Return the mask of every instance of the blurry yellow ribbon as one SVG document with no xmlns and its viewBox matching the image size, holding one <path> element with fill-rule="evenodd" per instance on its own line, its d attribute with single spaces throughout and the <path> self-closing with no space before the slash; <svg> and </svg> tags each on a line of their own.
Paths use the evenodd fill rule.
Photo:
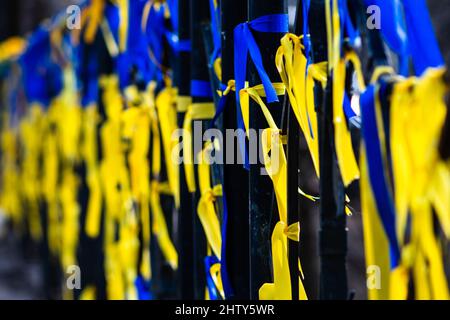
<svg viewBox="0 0 450 320">
<path fill-rule="evenodd" d="M 185 117 L 183 125 L 183 145 L 184 165 L 187 185 L 189 192 L 193 193 L 196 189 L 195 181 L 194 168 L 193 142 L 192 127 L 192 122 L 196 120 L 206 120 L 213 119 L 215 112 L 215 107 L 213 103 L 194 103 L 188 107 Z"/>
<path fill-rule="evenodd" d="M 382 300 L 389 299 L 389 281 L 390 269 L 389 246 L 388 240 L 383 227 L 376 205 L 374 196 L 371 188 L 365 149 L 365 145 L 362 145 L 360 155 L 361 179 L 361 203 L 363 226 L 364 242 L 366 265 L 368 271 L 367 280 L 368 298 L 371 300 Z"/>
<path fill-rule="evenodd" d="M 99 233 L 100 218 L 101 212 L 101 197 L 100 174 L 97 156 L 98 152 L 97 137 L 97 126 L 99 119 L 96 105 L 90 105 L 85 109 L 83 117 L 83 137 L 84 137 L 82 149 L 82 154 L 86 163 L 87 171 L 87 182 L 89 190 L 89 194 L 88 207 L 86 215 L 86 224 L 85 226 L 87 234 L 92 237 L 96 237 Z"/>
<path fill-rule="evenodd" d="M 160 200 L 160 193 L 170 193 L 171 191 L 168 184 L 164 184 L 154 180 L 151 184 L 150 189 L 150 201 L 153 220 L 152 229 L 154 234 L 157 239 L 160 248 L 165 258 L 174 271 L 178 268 L 178 255 L 176 250 L 170 238 L 163 211 L 161 207 Z"/>
<path fill-rule="evenodd" d="M 26 46 L 26 42 L 24 39 L 17 37 L 12 37 L 0 43 L 0 62 L 2 62 L 11 59 L 20 55 L 24 50 Z"/>
<path fill-rule="evenodd" d="M 20 137 L 23 144 L 23 158 L 21 170 L 21 184 L 22 184 L 24 200 L 29 209 L 25 212 L 28 223 L 31 236 L 34 240 L 39 240 L 42 236 L 42 227 L 39 212 L 40 191 L 39 180 L 39 160 L 42 152 L 43 130 L 43 120 L 44 114 L 42 105 L 37 104 L 30 105 L 28 113 L 20 124 Z"/>
<path fill-rule="evenodd" d="M 129 15 L 129 5 L 128 0 L 117 0 L 117 1 L 119 8 L 120 15 L 119 32 L 119 46 L 120 52 L 125 52 L 127 48 L 128 35 Z"/>
<path fill-rule="evenodd" d="M 14 230 L 19 231 L 23 218 L 22 202 L 20 198 L 22 193 L 20 179 L 20 173 L 18 163 L 18 135 L 17 131 L 10 127 L 9 122 L 8 115 L 6 115 L 4 121 L 1 134 L 1 149 L 2 155 L 1 164 L 3 169 L 1 174 L 2 180 L 2 186 L 0 200 L 0 206 L 5 212 L 7 216 L 12 222 Z"/>
<path fill-rule="evenodd" d="M 180 203 L 179 186 L 179 174 L 178 165 L 172 159 L 172 151 L 178 142 L 178 141 L 172 139 L 172 135 L 177 128 L 177 114 L 175 100 L 174 90 L 170 88 L 166 88 L 159 93 L 156 99 L 156 107 L 158 112 L 158 116 L 162 139 L 164 152 L 165 165 L 167 172 L 169 184 L 172 194 L 174 197 L 176 207 L 178 208 Z"/>
<path fill-rule="evenodd" d="M 177 112 L 182 113 L 186 112 L 191 104 L 192 104 L 192 98 L 189 96 L 177 96 Z"/>
<path fill-rule="evenodd" d="M 212 143 L 206 143 L 204 150 L 199 153 L 198 156 L 199 163 L 198 167 L 199 187 L 201 195 L 197 208 L 198 215 L 204 229 L 208 243 L 214 253 L 219 260 L 221 260 L 221 253 L 222 241 L 220 224 L 215 207 L 215 199 L 222 196 L 222 185 L 211 186 L 211 178 L 210 165 L 206 156 L 214 149 Z"/>
<path fill-rule="evenodd" d="M 343 107 L 345 88 L 346 67 L 345 60 L 341 58 L 341 30 L 339 13 L 337 0 L 333 0 L 333 5 L 332 9 L 330 1 L 326 1 L 326 11 L 329 63 L 329 71 L 333 73 L 333 117 L 336 153 L 344 185 L 347 186 L 354 180 L 359 179 L 359 170 L 353 149 L 350 132 L 347 125 Z"/>
<path fill-rule="evenodd" d="M 105 5 L 105 0 L 92 0 L 88 10 L 88 14 L 89 18 L 84 36 L 86 43 L 92 43 L 94 40 L 97 33 L 98 28 L 101 23 L 103 16 Z"/>
<path fill-rule="evenodd" d="M 58 197 L 57 192 L 58 188 L 60 159 L 59 155 L 58 146 L 57 115 L 59 113 L 62 106 L 61 101 L 61 97 L 57 97 L 52 102 L 45 116 L 45 127 L 43 143 L 43 154 L 45 155 L 43 158 L 42 187 L 44 198 L 47 204 L 47 222 L 48 242 L 49 248 L 52 254 L 58 256 L 60 245 L 59 218 Z"/>
<path fill-rule="evenodd" d="M 412 78 L 401 80 L 394 84 L 391 102 L 391 145 L 397 146 L 391 150 L 392 158 L 395 194 L 395 203 L 398 217 L 397 232 L 399 239 L 403 240 L 409 215 L 411 220 L 412 232 L 410 243 L 402 251 L 402 259 L 406 252 L 410 252 L 409 264 L 402 262 L 406 270 L 403 283 L 397 272 L 392 274 L 392 285 L 391 298 L 398 298 L 407 299 L 407 270 L 413 270 L 416 299 L 449 299 L 449 290 L 446 280 L 442 250 L 439 238 L 435 231 L 431 207 L 434 207 L 438 220 L 447 238 L 450 233 L 450 220 L 448 195 L 450 191 L 450 177 L 447 166 L 439 159 L 437 148 L 446 112 L 444 97 L 447 89 L 442 78 L 444 73 L 444 69 L 430 69 L 420 78 Z M 433 105 L 433 112 L 429 113 L 429 105 Z"/>
</svg>

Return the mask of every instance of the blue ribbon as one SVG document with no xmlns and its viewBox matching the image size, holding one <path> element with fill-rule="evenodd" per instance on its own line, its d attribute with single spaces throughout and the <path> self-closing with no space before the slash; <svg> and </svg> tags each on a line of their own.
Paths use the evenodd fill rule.
<svg viewBox="0 0 450 320">
<path fill-rule="evenodd" d="M 151 291 L 151 281 L 146 281 L 142 276 L 138 276 L 135 281 L 135 286 L 137 290 L 138 296 L 138 300 L 152 300 L 155 298 L 154 297 Z"/>
<path fill-rule="evenodd" d="M 372 84 L 361 97 L 362 132 L 366 148 L 369 176 L 379 215 L 382 221 L 383 226 L 389 241 L 391 269 L 393 269 L 398 265 L 400 257 L 399 247 L 395 229 L 396 224 L 395 209 L 391 191 L 389 189 L 386 173 L 383 163 L 383 157 L 381 151 L 382 148 L 378 133 L 378 129 L 375 111 L 375 89 Z"/>
<path fill-rule="evenodd" d="M 221 260 L 221 275 L 223 288 L 224 290 L 225 298 L 231 297 L 234 293 L 232 288 L 228 273 L 226 255 L 227 257 L 227 240 L 228 218 L 228 213 L 226 197 L 225 191 L 223 191 L 222 201 L 223 203 L 222 229 L 222 237 Z"/>
<path fill-rule="evenodd" d="M 401 0 L 394 0 L 390 1 L 382 0 L 365 0 L 367 6 L 376 6 L 380 8 L 381 16 L 381 27 L 380 31 L 384 39 L 388 45 L 399 57 L 399 73 L 405 76 L 409 75 L 409 67 L 408 62 L 410 54 L 410 50 L 409 48 L 406 27 L 403 15 L 403 10 Z"/>
<path fill-rule="evenodd" d="M 428 67 L 440 67 L 444 65 L 444 61 L 439 48 L 435 35 L 428 10 L 424 0 L 402 0 L 405 13 L 406 23 L 409 42 L 409 46 L 413 61 L 416 75 L 420 76 Z"/>
<path fill-rule="evenodd" d="M 214 4 L 214 0 L 209 0 L 211 19 L 211 28 L 212 32 L 214 49 L 212 54 L 210 58 L 210 63 L 211 67 L 213 65 L 215 60 L 219 57 L 221 50 L 221 45 L 220 24 L 219 16 L 220 14 L 218 6 L 217 9 Z"/>
<path fill-rule="evenodd" d="M 178 4 L 178 0 L 166 0 L 166 2 L 169 8 L 170 14 L 170 18 L 172 26 L 173 29 L 175 34 L 178 34 L 179 26 L 178 10 L 179 8 Z"/>
<path fill-rule="evenodd" d="M 340 0 L 339 3 L 339 9 L 342 23 L 344 27 L 345 34 L 348 38 L 351 45 L 354 45 L 356 41 L 359 37 L 359 34 L 357 30 L 353 24 L 348 8 L 347 1 L 345 0 Z"/>
<path fill-rule="evenodd" d="M 305 56 L 308 61 L 309 61 L 310 50 L 311 48 L 311 43 L 309 33 L 309 26 L 308 19 L 309 15 L 310 3 L 311 0 L 304 0 L 302 1 L 303 7 L 302 5 L 303 19 L 303 42 L 305 49 Z"/>
<path fill-rule="evenodd" d="M 420 76 L 428 67 L 439 67 L 444 65 L 443 59 L 438 46 L 427 7 L 424 0 L 394 0 L 390 1 L 380 0 L 365 0 L 367 5 L 375 5 L 379 7 L 381 11 L 381 33 L 388 46 L 399 56 L 400 64 L 400 75 L 409 76 L 409 60 L 412 58 L 416 75 Z"/>
<path fill-rule="evenodd" d="M 158 70 L 148 57 L 148 50 L 145 36 L 141 26 L 141 21 L 145 5 L 145 1 L 134 1 L 128 0 L 129 12 L 128 27 L 126 51 L 120 54 L 117 60 L 117 65 L 121 90 L 133 83 L 132 75 L 132 71 L 136 69 L 137 73 L 135 76 L 136 80 L 144 83 L 144 85 L 148 84 L 152 79 L 157 78 L 155 74 Z M 161 53 L 162 49 L 158 51 L 154 51 L 157 55 Z"/>
<path fill-rule="evenodd" d="M 51 100 L 61 92 L 63 88 L 63 77 L 61 67 L 52 60 L 51 55 L 51 47 L 50 34 L 48 29 L 44 27 L 39 27 L 30 38 L 27 49 L 20 58 L 20 63 L 22 70 L 22 77 L 26 96 L 29 103 L 38 103 L 45 107 L 49 105 Z"/>
<path fill-rule="evenodd" d="M 211 98 L 213 97 L 213 93 L 211 87 L 211 85 L 209 81 L 197 80 L 191 80 L 191 95 L 192 97 L 203 98 Z"/>
<path fill-rule="evenodd" d="M 344 95 L 344 112 L 348 122 L 351 118 L 357 116 L 353 109 L 352 109 L 351 105 L 351 101 L 346 92 Z"/>
<path fill-rule="evenodd" d="M 219 263 L 219 260 L 214 256 L 206 256 L 204 260 L 205 269 L 206 275 L 206 283 L 209 294 L 210 300 L 221 300 L 220 294 L 213 280 L 210 272 L 210 268 L 215 264 Z"/>
<path fill-rule="evenodd" d="M 249 53 L 256 68 L 265 90 L 268 103 L 279 102 L 278 97 L 269 77 L 265 71 L 260 50 L 253 36 L 252 31 L 261 32 L 287 33 L 289 28 L 289 20 L 287 14 L 274 14 L 260 17 L 250 22 L 246 22 L 238 25 L 234 31 L 234 56 L 235 62 L 234 69 L 236 85 L 236 97 L 238 110 L 237 113 L 237 122 L 238 128 L 245 131 L 245 127 L 242 114 L 240 111 L 240 101 L 239 92 L 244 88 L 245 84 L 247 68 L 247 58 Z M 239 142 L 242 154 L 244 155 L 244 167 L 249 170 L 249 161 L 244 136 L 239 136 Z"/>
<path fill-rule="evenodd" d="M 114 39 L 116 43 L 119 43 L 119 28 L 120 22 L 119 9 L 116 5 L 110 4 L 108 3 L 105 9 L 104 15 Z"/>
<path fill-rule="evenodd" d="M 226 104 L 228 100 L 228 95 L 222 95 L 219 100 L 218 103 L 214 117 L 211 121 L 209 129 L 210 128 L 212 128 L 216 126 L 217 121 L 219 118 L 223 113 L 225 109 Z M 220 83 L 220 91 L 223 92 L 227 89 L 227 86 L 222 83 Z"/>
<path fill-rule="evenodd" d="M 177 44 L 177 51 L 180 52 L 190 52 L 191 50 L 191 41 L 189 40 L 179 40 Z"/>
</svg>

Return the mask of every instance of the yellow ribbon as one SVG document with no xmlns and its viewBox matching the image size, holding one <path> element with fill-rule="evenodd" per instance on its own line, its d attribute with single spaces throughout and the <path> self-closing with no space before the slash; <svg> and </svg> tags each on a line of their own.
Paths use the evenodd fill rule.
<svg viewBox="0 0 450 320">
<path fill-rule="evenodd" d="M 177 163 L 172 160 L 172 151 L 175 147 L 178 141 L 172 139 L 172 134 L 177 128 L 177 114 L 175 104 L 175 99 L 174 90 L 170 88 L 166 88 L 159 93 L 156 99 L 156 107 L 158 112 L 158 116 L 162 139 L 165 158 L 165 165 L 167 172 L 169 184 L 172 194 L 174 197 L 176 208 L 178 208 L 180 203 L 179 184 L 179 172 Z"/>
<path fill-rule="evenodd" d="M 27 115 L 20 123 L 20 138 L 24 145 L 23 156 L 24 157 L 21 169 L 21 183 L 23 188 L 24 200 L 27 204 L 26 218 L 29 223 L 29 230 L 31 235 L 34 240 L 39 240 L 42 236 L 42 228 L 39 213 L 39 207 L 38 203 L 41 197 L 39 182 L 39 160 L 42 153 L 42 149 L 44 117 L 43 107 L 37 104 L 32 104 Z"/>
<path fill-rule="evenodd" d="M 447 238 L 450 234 L 450 220 L 448 195 L 450 191 L 449 175 L 447 166 L 438 158 L 438 145 L 447 110 L 445 105 L 444 98 L 447 89 L 442 79 L 445 69 L 429 69 L 420 79 L 412 78 L 404 80 L 399 80 L 394 86 L 391 103 L 391 145 L 397 146 L 391 150 L 393 167 L 395 203 L 398 217 L 397 234 L 402 243 L 407 224 L 409 214 L 413 231 L 409 244 L 402 249 L 402 258 L 407 248 L 414 248 L 411 254 L 413 262 L 408 264 L 402 261 L 403 268 L 413 269 L 416 299 L 446 299 L 450 297 L 445 275 L 443 263 L 443 256 L 440 241 L 435 234 L 433 224 L 432 205 Z M 406 294 L 398 294 L 407 291 L 407 281 L 393 274 L 392 294 L 394 298 L 406 298 Z M 429 105 L 433 105 L 433 112 L 429 113 Z"/>
<path fill-rule="evenodd" d="M 365 253 L 367 270 L 370 272 L 367 276 L 368 299 L 373 300 L 382 300 L 389 299 L 390 286 L 389 283 L 390 268 L 389 247 L 388 240 L 378 213 L 373 193 L 370 186 L 370 179 L 369 175 L 365 149 L 365 145 L 362 145 L 360 155 L 361 179 L 361 203 Z"/>
<path fill-rule="evenodd" d="M 57 116 L 61 108 L 60 97 L 57 97 L 51 104 L 45 116 L 45 122 L 43 146 L 43 167 L 42 188 L 44 198 L 47 204 L 47 222 L 48 242 L 49 248 L 52 254 L 57 257 L 60 249 L 59 214 L 57 190 L 58 190 L 59 170 L 60 161 L 58 145 Z"/>
<path fill-rule="evenodd" d="M 249 128 L 249 98 L 252 98 L 260 107 L 269 126 L 262 134 L 262 145 L 264 157 L 265 168 L 273 183 L 277 202 L 280 221 L 277 224 L 272 234 L 272 251 L 274 282 L 265 284 L 260 288 L 259 295 L 260 299 L 292 299 L 288 257 L 287 254 L 287 238 L 299 242 L 300 225 L 297 223 L 287 227 L 287 163 L 279 128 L 277 126 L 269 110 L 262 99 L 265 95 L 265 91 L 263 85 L 258 85 L 251 88 L 241 89 L 240 94 L 241 108 L 247 132 Z M 284 95 L 285 91 L 285 87 L 283 83 L 274 83 L 273 86 L 278 95 Z M 302 279 L 299 279 L 299 294 L 300 299 L 306 299 L 307 297 L 302 283 Z M 299 268 L 301 272 L 301 266 L 299 261 Z"/>
<path fill-rule="evenodd" d="M 280 220 L 276 225 L 273 232 L 271 241 L 272 245 L 272 254 L 273 268 L 274 282 L 264 284 L 259 290 L 259 298 L 262 300 L 291 300 L 292 298 L 287 245 L 288 243 L 288 238 L 294 241 L 299 241 L 300 227 L 298 222 L 288 227 Z M 307 300 L 307 296 L 301 278 L 299 278 L 299 300 Z"/>
<path fill-rule="evenodd" d="M 433 207 L 447 239 L 450 217 L 448 207 L 448 195 L 450 191 L 448 166 L 439 159 L 437 148 L 443 124 L 445 120 L 446 107 L 444 101 L 446 87 L 442 78 L 444 69 L 430 69 L 420 78 L 402 79 L 396 76 L 391 97 L 390 116 L 390 145 L 396 147 L 391 149 L 393 180 L 396 214 L 396 231 L 400 246 L 401 256 L 399 265 L 393 270 L 389 270 L 389 248 L 387 239 L 382 226 L 370 186 L 364 147 L 361 153 L 361 195 L 366 258 L 366 265 L 380 267 L 381 288 L 369 289 L 369 299 L 407 299 L 411 273 L 414 284 L 415 299 L 449 299 L 449 292 L 444 269 L 442 247 L 434 229 Z M 381 144 L 386 146 L 386 140 L 378 93 L 375 101 L 377 125 L 380 133 Z M 391 68 L 380 68 L 374 74 L 373 81 L 383 74 L 392 72 Z M 383 148 L 384 167 L 388 168 L 386 152 Z M 408 242 L 405 242 L 408 219 L 410 227 Z M 429 112 L 429 104 L 433 105 L 433 113 Z"/>
<path fill-rule="evenodd" d="M 182 113 L 188 112 L 187 111 L 189 107 L 192 103 L 192 98 L 189 96 L 177 96 L 177 112 Z"/>
<path fill-rule="evenodd" d="M 163 211 L 160 204 L 160 194 L 163 192 L 167 193 L 170 189 L 167 184 L 161 184 L 156 181 L 152 181 L 150 189 L 150 201 L 153 220 L 152 228 L 153 232 L 157 239 L 160 248 L 165 258 L 174 271 L 178 268 L 178 255 L 176 250 L 170 238 L 165 219 Z"/>
<path fill-rule="evenodd" d="M 333 117 L 336 154 L 344 185 L 347 186 L 354 180 L 359 179 L 359 170 L 354 153 L 352 144 L 350 131 L 348 129 L 343 108 L 343 104 L 345 91 L 345 87 L 346 67 L 345 60 L 341 58 L 341 30 L 339 13 L 337 4 L 337 0 L 333 0 L 333 7 L 332 9 L 330 1 L 326 1 L 326 11 L 329 63 L 328 65 L 330 73 L 333 72 Z"/>
<path fill-rule="evenodd" d="M 20 197 L 22 192 L 20 185 L 20 173 L 18 163 L 18 152 L 17 148 L 18 144 L 18 133 L 9 126 L 9 117 L 5 114 L 6 118 L 1 133 L 1 149 L 3 155 L 1 161 L 2 169 L 2 186 L 0 198 L 0 204 L 7 216 L 13 223 L 14 230 L 20 231 L 20 224 L 23 218 L 23 211 Z"/>
<path fill-rule="evenodd" d="M 218 185 L 213 187 L 211 185 L 211 180 L 210 165 L 206 156 L 214 149 L 212 143 L 207 143 L 203 151 L 198 154 L 199 163 L 198 167 L 199 187 L 201 195 L 197 208 L 198 215 L 204 229 L 208 243 L 214 253 L 219 260 L 221 260 L 221 253 L 222 241 L 220 224 L 215 207 L 215 202 L 216 198 L 222 196 L 222 186 Z"/>
<path fill-rule="evenodd" d="M 83 136 L 82 155 L 86 163 L 87 173 L 87 183 L 89 190 L 89 194 L 88 207 L 86 215 L 86 223 L 85 228 L 86 232 L 89 236 L 94 238 L 98 236 L 100 223 L 101 209 L 101 188 L 100 175 L 97 154 L 98 150 L 97 139 L 97 126 L 99 119 L 96 105 L 91 105 L 86 108 L 83 117 Z"/>
<path fill-rule="evenodd" d="M 308 75 L 305 80 L 307 65 L 307 61 L 305 57 L 302 53 L 303 46 L 300 42 L 301 38 L 291 34 L 287 34 L 281 40 L 281 45 L 277 52 L 275 61 L 282 80 L 286 88 L 291 106 L 306 140 L 313 162 L 317 175 L 319 176 L 318 136 L 317 123 L 317 117 L 314 104 L 314 93 L 313 95 L 314 80 L 312 72 L 308 72 Z M 313 70 L 316 67 L 311 67 L 307 69 Z"/>
<path fill-rule="evenodd" d="M 114 76 L 107 76 L 100 79 L 100 84 L 103 89 L 103 101 L 107 118 L 100 130 L 100 134 L 103 150 L 103 157 L 100 164 L 100 178 L 105 204 L 105 272 L 107 283 L 107 295 L 109 299 L 136 299 L 137 295 L 134 284 L 137 273 L 137 264 L 139 245 L 137 215 L 133 208 L 133 201 L 130 183 L 130 176 L 126 164 L 123 141 L 129 141 L 133 136 L 135 125 L 140 115 L 140 109 L 136 107 L 131 107 L 124 113 L 122 99 L 120 94 L 118 78 Z M 117 230 L 119 230 L 119 238 L 116 240 Z"/>
<path fill-rule="evenodd" d="M 17 37 L 12 37 L 0 43 L 0 62 L 2 62 L 11 59 L 20 55 L 24 50 L 26 46 L 26 42 L 24 39 Z"/>
<path fill-rule="evenodd" d="M 103 0 L 92 0 L 89 8 L 88 11 L 89 18 L 85 33 L 85 36 L 84 36 L 86 43 L 92 43 L 94 40 L 97 33 L 98 28 L 102 20 L 105 6 L 105 1 Z"/>
<path fill-rule="evenodd" d="M 125 52 L 127 47 L 128 35 L 129 13 L 129 6 L 128 1 L 130 0 L 117 0 L 117 1 L 119 8 L 120 15 L 119 34 L 119 46 L 120 52 Z"/>
<path fill-rule="evenodd" d="M 211 275 L 213 281 L 222 298 L 224 299 L 225 297 L 221 275 L 221 265 L 220 263 L 216 263 L 211 266 L 209 271 Z"/>
<path fill-rule="evenodd" d="M 183 124 L 183 152 L 184 160 L 183 162 L 184 166 L 187 185 L 189 192 L 193 193 L 196 189 L 193 159 L 193 149 L 192 122 L 195 120 L 204 120 L 213 119 L 215 112 L 215 107 L 213 103 L 194 103 L 188 107 Z"/>
</svg>

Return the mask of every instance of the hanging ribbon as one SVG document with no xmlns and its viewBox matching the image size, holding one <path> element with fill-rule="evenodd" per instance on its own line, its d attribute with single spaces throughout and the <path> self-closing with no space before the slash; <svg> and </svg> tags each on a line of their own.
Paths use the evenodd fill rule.
<svg viewBox="0 0 450 320">
<path fill-rule="evenodd" d="M 287 224 L 287 162 L 279 129 L 276 124 L 269 110 L 262 99 L 267 94 L 263 85 L 259 85 L 252 88 L 248 88 L 240 91 L 241 110 L 244 119 L 245 127 L 248 130 L 249 99 L 252 98 L 260 107 L 269 126 L 262 134 L 262 144 L 265 168 L 267 173 L 273 182 L 280 220 L 277 224 L 272 234 L 272 251 L 274 282 L 265 284 L 260 288 L 259 295 L 260 299 L 292 299 L 289 266 L 287 254 L 287 238 L 295 241 L 299 241 L 300 226 L 298 222 L 289 226 Z M 275 89 L 275 95 L 285 95 L 285 86 L 281 83 L 274 83 L 270 85 Z M 302 279 L 299 279 L 299 295 L 300 299 L 307 299 L 302 282 Z M 299 270 L 302 275 L 300 261 L 299 263 Z"/>
<path fill-rule="evenodd" d="M 209 160 L 206 156 L 213 151 L 212 143 L 206 143 L 204 149 L 199 153 L 198 158 L 199 163 L 198 168 L 199 187 L 201 196 L 197 208 L 198 215 L 203 227 L 208 243 L 216 257 L 221 261 L 221 255 L 222 239 L 221 235 L 220 222 L 217 215 L 215 207 L 216 198 L 222 196 L 222 185 L 211 186 L 211 176 Z"/>
<path fill-rule="evenodd" d="M 161 129 L 162 138 L 164 153 L 165 165 L 167 172 L 169 184 L 171 190 L 174 198 L 176 208 L 179 208 L 180 203 L 179 184 L 179 172 L 177 164 L 172 159 L 172 151 L 175 147 L 178 141 L 172 140 L 172 134 L 177 128 L 177 115 L 176 111 L 174 90 L 171 88 L 166 88 L 159 93 L 156 99 L 156 106 L 158 113 L 159 124 Z"/>
<path fill-rule="evenodd" d="M 234 54 L 235 60 L 234 69 L 236 85 L 236 92 L 239 93 L 245 86 L 247 67 L 247 58 L 249 54 L 261 80 L 266 94 L 268 103 L 278 102 L 279 101 L 270 79 L 265 70 L 263 64 L 261 53 L 253 36 L 252 32 L 263 32 L 288 33 L 288 15 L 284 14 L 277 14 L 260 17 L 250 22 L 243 23 L 237 26 L 234 31 Z M 245 137 L 240 136 L 239 141 L 241 152 L 244 158 L 244 167 L 249 170 L 249 160 L 245 142 Z M 238 129 L 245 130 L 244 115 L 237 111 L 237 125 Z M 240 95 L 236 94 L 237 106 L 240 106 Z"/>
<path fill-rule="evenodd" d="M 378 122 L 380 119 L 380 105 L 376 101 L 379 89 L 371 85 L 362 96 L 360 100 L 361 106 L 361 111 L 363 122 L 362 133 L 366 144 L 366 148 L 369 174 L 373 192 L 376 200 L 376 204 L 386 233 L 389 240 L 391 256 L 391 267 L 394 268 L 397 266 L 400 256 L 397 237 L 395 231 L 395 212 L 392 198 L 389 191 L 386 174 L 387 170 L 385 167 L 386 162 L 383 158 L 382 148 L 385 148 L 384 141 L 380 141 L 378 133 L 383 127 Z"/>
<path fill-rule="evenodd" d="M 215 107 L 213 103 L 194 103 L 188 107 L 185 117 L 183 125 L 183 153 L 184 159 L 183 163 L 184 165 L 187 185 L 189 192 L 193 193 L 196 189 L 194 171 L 194 164 L 193 145 L 192 141 L 193 137 L 192 132 L 192 122 L 196 120 L 209 120 L 213 118 L 215 114 Z"/>
<path fill-rule="evenodd" d="M 305 137 L 317 175 L 319 176 L 318 134 L 317 125 L 317 115 L 315 110 L 314 101 L 308 101 L 308 99 L 314 99 L 313 89 L 314 83 L 313 71 L 307 73 L 307 59 L 302 55 L 303 46 L 300 42 L 301 38 L 292 34 L 288 34 L 282 38 L 280 47 L 277 52 L 276 59 L 276 64 L 282 80 L 287 90 L 290 103 L 302 131 Z M 315 68 L 312 64 L 308 70 Z M 305 80 L 305 73 L 307 76 Z"/>
<path fill-rule="evenodd" d="M 345 81 L 346 77 L 346 65 L 341 52 L 342 33 L 341 28 L 341 19 L 339 11 L 338 0 L 327 0 L 325 5 L 326 11 L 327 30 L 328 40 L 328 64 L 330 75 L 332 72 L 333 85 L 332 83 L 333 107 L 334 141 L 338 163 L 344 185 L 347 186 L 354 180 L 359 179 L 359 171 L 352 145 L 351 135 L 347 124 L 344 112 Z"/>
</svg>

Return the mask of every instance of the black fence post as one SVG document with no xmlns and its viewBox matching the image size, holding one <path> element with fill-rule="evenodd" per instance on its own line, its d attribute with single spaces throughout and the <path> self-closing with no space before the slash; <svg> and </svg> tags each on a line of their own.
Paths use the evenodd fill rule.
<svg viewBox="0 0 450 320">
<path fill-rule="evenodd" d="M 197 80 L 206 82 L 210 82 L 205 46 L 202 30 L 202 25 L 208 22 L 210 17 L 208 0 L 192 0 L 190 9 L 191 25 L 191 41 L 192 45 L 191 58 L 191 80 Z M 194 266 L 193 278 L 194 282 L 194 299 L 203 300 L 205 296 L 206 282 L 206 276 L 204 264 L 204 260 L 206 253 L 206 238 L 200 221 L 197 214 L 197 206 L 200 196 L 198 185 L 198 180 L 197 173 L 195 177 L 197 187 L 193 199 L 192 207 L 193 213 L 193 238 L 194 250 L 193 254 Z M 194 159 L 200 151 L 196 147 L 195 139 L 203 140 L 203 131 L 209 126 L 209 119 L 194 119 L 192 127 L 194 128 L 193 132 L 195 133 L 195 126 L 201 124 L 202 126 L 202 137 L 197 137 L 193 133 L 193 154 Z M 192 104 L 203 103 L 213 103 L 213 97 L 192 96 Z M 197 165 L 194 165 L 195 174 L 197 172 Z"/>
<path fill-rule="evenodd" d="M 248 171 L 243 168 L 242 164 L 238 164 L 235 157 L 232 163 L 225 162 L 224 167 L 224 186 L 228 215 L 227 242 L 227 250 L 226 254 L 228 275 L 234 292 L 231 299 L 250 299 L 249 234 L 249 200 Z M 235 27 L 239 24 L 247 20 L 247 0 L 221 0 L 222 34 L 222 81 L 225 85 L 230 80 L 234 78 L 234 37 L 233 32 Z M 226 134 L 227 129 L 237 130 L 236 115 L 236 101 L 230 92 L 223 116 L 224 138 L 224 146 L 231 145 Z M 227 159 L 227 154 L 233 151 L 233 155 L 241 150 L 235 145 L 234 150 L 228 150 L 225 146 L 224 159 Z"/>
<path fill-rule="evenodd" d="M 340 174 L 334 149 L 334 133 L 332 107 L 332 77 L 329 75 L 326 89 L 322 90 L 321 84 L 315 85 L 315 98 L 318 117 L 319 141 L 320 175 L 320 217 L 321 217 L 319 238 L 320 262 L 320 300 L 344 300 L 348 298 L 346 266 L 347 239 L 345 205 L 345 190 Z M 312 0 L 309 15 L 309 20 L 312 43 L 312 56 L 313 63 L 319 63 L 327 60 L 327 37 L 325 11 L 325 0 Z"/>
<path fill-rule="evenodd" d="M 186 183 L 184 166 L 182 163 L 179 168 L 180 172 L 180 206 L 178 224 L 178 242 L 179 264 L 178 278 L 179 282 L 179 297 L 182 299 L 194 299 L 193 258 L 194 254 L 193 241 L 193 226 L 194 214 L 192 202 L 192 195 L 189 191 Z M 178 99 L 177 103 L 178 125 L 179 129 L 183 127 L 186 109 L 190 103 L 190 88 L 191 52 L 182 50 L 179 54 L 177 61 L 178 67 Z M 178 37 L 180 42 L 190 41 L 190 0 L 181 0 L 178 7 L 179 27 Z"/>
<path fill-rule="evenodd" d="M 265 283 L 272 281 L 271 264 L 271 236 L 275 220 L 274 216 L 278 218 L 278 213 L 274 212 L 275 205 L 273 184 L 269 176 L 260 174 L 265 166 L 261 163 L 250 164 L 249 191 L 250 211 L 250 281 L 251 285 L 250 292 L 251 299 L 258 299 L 260 287 Z M 252 32 L 260 49 L 265 69 L 272 82 L 281 82 L 280 77 L 275 65 L 275 55 L 280 44 L 282 33 L 268 32 Z M 287 4 L 285 0 L 278 1 L 266 0 L 249 0 L 249 20 L 251 21 L 262 16 L 287 13 Z M 258 149 L 261 150 L 261 138 L 258 130 L 267 128 L 268 124 L 259 106 L 255 102 L 250 102 L 250 129 L 257 130 L 258 140 Z M 276 123 L 280 128 L 282 113 L 282 103 L 273 103 L 268 106 Z M 250 62 L 248 71 L 249 87 L 262 83 L 255 68 Z"/>
</svg>

